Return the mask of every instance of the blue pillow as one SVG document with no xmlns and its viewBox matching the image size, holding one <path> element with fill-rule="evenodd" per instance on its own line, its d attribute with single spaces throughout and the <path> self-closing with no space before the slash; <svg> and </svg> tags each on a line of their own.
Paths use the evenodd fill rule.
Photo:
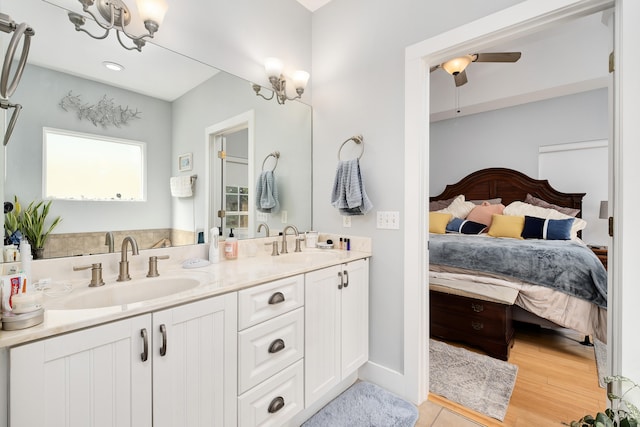
<svg viewBox="0 0 640 427">
<path fill-rule="evenodd" d="M 525 224 L 521 236 L 526 239 L 564 240 L 571 240 L 571 228 L 575 218 L 559 219 L 547 219 L 528 216 L 525 216 Z"/>
<path fill-rule="evenodd" d="M 460 218 L 455 217 L 446 225 L 446 231 L 448 232 L 466 234 L 480 234 L 488 227 L 484 224 L 478 223 L 473 221 L 460 219 Z"/>
</svg>

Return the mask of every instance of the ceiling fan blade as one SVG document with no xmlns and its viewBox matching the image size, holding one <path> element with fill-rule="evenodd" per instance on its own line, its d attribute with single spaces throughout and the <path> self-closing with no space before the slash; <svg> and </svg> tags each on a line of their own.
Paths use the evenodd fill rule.
<svg viewBox="0 0 640 427">
<path fill-rule="evenodd" d="M 468 80 L 467 79 L 466 71 L 464 69 L 463 71 L 454 76 L 454 79 L 456 87 L 462 86 L 462 85 L 466 84 Z"/>
<path fill-rule="evenodd" d="M 430 72 L 432 72 L 438 69 L 439 67 L 440 69 L 440 65 L 439 64 L 431 67 L 430 68 Z"/>
<path fill-rule="evenodd" d="M 475 54 L 476 58 L 473 62 L 515 62 L 519 60 L 521 56 L 521 52 L 497 52 L 495 53 L 479 53 Z"/>
</svg>

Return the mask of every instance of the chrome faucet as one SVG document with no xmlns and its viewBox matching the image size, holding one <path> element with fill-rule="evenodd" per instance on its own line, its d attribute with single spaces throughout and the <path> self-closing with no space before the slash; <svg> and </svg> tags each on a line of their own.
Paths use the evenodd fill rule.
<svg viewBox="0 0 640 427">
<path fill-rule="evenodd" d="M 105 245 L 107 245 L 109 250 L 109 253 L 113 253 L 114 251 L 114 237 L 113 232 L 109 231 L 105 233 Z"/>
<path fill-rule="evenodd" d="M 132 236 L 128 236 L 123 239 L 121 253 L 121 260 L 119 264 L 119 275 L 116 281 L 126 281 L 131 280 L 129 273 L 129 262 L 127 258 L 127 251 L 128 243 L 131 245 L 132 255 L 139 255 L 137 241 Z"/>
<path fill-rule="evenodd" d="M 289 225 L 284 228 L 282 233 L 283 237 L 282 242 L 282 248 L 281 253 L 285 254 L 288 253 L 287 246 L 287 232 L 290 228 L 291 229 L 293 230 L 296 237 L 296 243 L 295 252 L 301 252 L 299 236 L 299 232 L 297 228 L 293 225 Z"/>
<path fill-rule="evenodd" d="M 263 227 L 265 230 L 265 236 L 268 237 L 270 236 L 270 231 L 269 226 L 265 223 L 260 223 L 257 228 L 257 231 L 255 232 L 259 233 Z"/>
</svg>

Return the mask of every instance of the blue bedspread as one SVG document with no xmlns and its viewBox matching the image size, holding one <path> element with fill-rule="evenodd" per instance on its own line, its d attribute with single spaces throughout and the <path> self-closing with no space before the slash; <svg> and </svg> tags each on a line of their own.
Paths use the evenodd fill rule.
<svg viewBox="0 0 640 427">
<path fill-rule="evenodd" d="M 607 307 L 607 274 L 601 262 L 589 248 L 577 242 L 554 240 L 523 240 L 460 235 L 454 234 L 430 234 L 429 259 L 430 264 L 459 268 L 474 271 L 478 271 L 520 280 L 529 283 L 552 288 L 559 291 L 591 302 L 603 308 Z"/>
</svg>

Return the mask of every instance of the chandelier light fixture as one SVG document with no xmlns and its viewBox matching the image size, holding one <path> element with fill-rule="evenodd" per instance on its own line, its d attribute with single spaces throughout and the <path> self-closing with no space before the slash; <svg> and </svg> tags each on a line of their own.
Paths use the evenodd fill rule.
<svg viewBox="0 0 640 427">
<path fill-rule="evenodd" d="M 252 86 L 257 96 L 259 96 L 267 100 L 273 99 L 275 94 L 277 102 L 282 105 L 288 100 L 300 99 L 303 94 L 310 76 L 308 72 L 300 70 L 294 72 L 291 78 L 292 83 L 295 89 L 297 96 L 293 97 L 288 97 L 286 91 L 286 85 L 287 81 L 282 73 L 283 65 L 279 59 L 275 58 L 267 58 L 265 61 L 265 70 L 273 91 L 270 97 L 266 97 L 260 93 L 262 87 L 254 83 Z"/>
<path fill-rule="evenodd" d="M 77 0 L 83 5 L 83 11 L 91 16 L 98 26 L 105 30 L 104 34 L 96 36 L 83 28 L 86 21 L 86 17 L 73 11 L 68 14 L 69 20 L 74 24 L 76 31 L 81 31 L 96 39 L 105 39 L 113 28 L 116 32 L 117 38 L 121 46 L 128 50 L 134 50 L 141 51 L 146 43 L 145 39 L 154 37 L 166 13 L 168 6 L 166 0 L 136 0 L 137 8 L 147 33 L 140 35 L 134 35 L 128 32 L 126 28 L 131 22 L 131 13 L 123 0 Z M 124 44 L 121 32 L 134 42 L 132 47 Z M 98 14 L 94 13 L 90 8 L 95 5 Z"/>
</svg>

